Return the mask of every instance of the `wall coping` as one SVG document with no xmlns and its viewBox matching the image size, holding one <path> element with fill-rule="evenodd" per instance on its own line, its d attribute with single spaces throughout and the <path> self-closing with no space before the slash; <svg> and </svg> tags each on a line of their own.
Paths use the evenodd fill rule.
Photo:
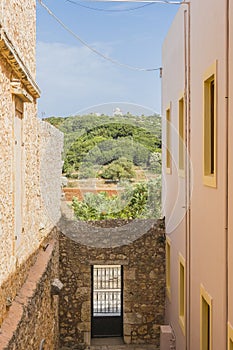
<svg viewBox="0 0 233 350">
<path fill-rule="evenodd" d="M 39 98 L 41 93 L 39 88 L 37 84 L 33 78 L 31 73 L 24 63 L 20 56 L 20 55 L 15 48 L 13 44 L 9 38 L 6 32 L 3 28 L 1 22 L 0 24 L 0 48 L 2 56 L 5 58 L 12 68 L 18 77 L 20 78 L 27 89 L 34 98 Z"/>
</svg>

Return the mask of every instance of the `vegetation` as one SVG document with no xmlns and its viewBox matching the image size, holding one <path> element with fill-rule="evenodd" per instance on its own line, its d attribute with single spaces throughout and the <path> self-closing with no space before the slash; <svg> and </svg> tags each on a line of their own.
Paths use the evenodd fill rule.
<svg viewBox="0 0 233 350">
<path fill-rule="evenodd" d="M 155 154 L 161 153 L 161 120 L 159 116 L 134 116 L 127 114 L 126 116 L 110 117 L 105 115 L 99 116 L 91 115 L 61 118 L 53 117 L 45 119 L 63 132 L 65 136 L 64 166 L 63 171 L 69 177 L 76 177 L 82 166 L 81 177 L 93 176 L 95 172 L 100 166 L 109 164 L 122 157 L 126 158 L 136 166 L 150 167 L 154 170 L 151 162 Z M 91 165 L 92 171 L 87 170 Z"/>
<path fill-rule="evenodd" d="M 110 179 L 108 180 L 118 181 L 124 179 L 132 179 L 135 175 L 135 173 L 133 167 L 133 163 L 126 158 L 122 157 L 116 160 L 115 160 L 111 163 L 101 172 L 99 176 L 104 179 Z"/>
<path fill-rule="evenodd" d="M 110 182 L 117 182 L 123 186 L 123 191 L 118 195 L 109 196 L 105 191 L 98 194 L 86 193 L 83 201 L 73 198 L 72 204 L 76 217 L 80 220 L 99 220 L 120 218 L 124 219 L 147 218 L 160 218 L 161 207 L 161 119 L 158 115 L 148 116 L 134 116 L 128 113 L 127 115 L 110 117 L 105 115 L 97 116 L 92 114 L 88 115 L 63 118 L 52 117 L 45 119 L 64 133 L 64 161 L 63 172 L 69 178 L 83 179 L 94 178 L 100 178 Z M 137 179 L 138 168 L 156 174 L 155 180 L 140 182 L 133 184 L 133 180 Z M 121 184 L 126 180 L 132 183 L 127 183 Z"/>
<path fill-rule="evenodd" d="M 79 201 L 76 197 L 73 198 L 72 204 L 76 217 L 80 220 L 86 221 L 91 220 L 96 220 L 115 219 L 119 218 L 124 219 L 147 218 L 159 218 L 161 213 L 161 178 L 159 177 L 153 181 L 152 180 L 147 183 L 139 183 L 135 185 L 127 186 L 121 195 L 108 196 L 105 191 L 98 194 L 86 193 L 83 201 Z"/>
</svg>

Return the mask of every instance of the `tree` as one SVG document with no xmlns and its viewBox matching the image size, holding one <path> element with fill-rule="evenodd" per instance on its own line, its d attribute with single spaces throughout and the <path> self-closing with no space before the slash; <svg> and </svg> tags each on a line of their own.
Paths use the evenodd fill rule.
<svg viewBox="0 0 233 350">
<path fill-rule="evenodd" d="M 63 169 L 64 173 L 70 174 L 70 170 L 74 167 L 74 171 L 78 171 L 81 164 L 86 156 L 96 147 L 96 152 L 92 153 L 93 162 L 100 164 L 98 165 L 108 164 L 112 154 L 112 160 L 116 159 L 115 154 L 119 157 L 123 156 L 133 161 L 135 165 L 143 166 L 148 163 L 148 154 L 161 151 L 161 119 L 158 115 L 146 116 L 134 116 L 129 113 L 124 116 L 120 116 L 110 117 L 106 115 L 97 116 L 92 114 L 81 116 L 74 116 L 63 118 L 53 117 L 45 119 L 64 133 L 64 165 Z M 121 141 L 121 146 L 116 148 L 114 153 L 112 147 L 107 148 L 107 144 L 104 143 L 109 140 L 112 141 Z M 138 144 L 140 149 L 136 149 Z M 92 161 L 90 159 L 86 161 Z"/>
<path fill-rule="evenodd" d="M 122 179 L 132 179 L 135 175 L 135 173 L 133 167 L 133 163 L 126 158 L 122 157 L 114 161 L 106 167 L 105 166 L 104 170 L 98 175 L 104 179 L 109 179 L 114 181 L 118 181 Z"/>
</svg>

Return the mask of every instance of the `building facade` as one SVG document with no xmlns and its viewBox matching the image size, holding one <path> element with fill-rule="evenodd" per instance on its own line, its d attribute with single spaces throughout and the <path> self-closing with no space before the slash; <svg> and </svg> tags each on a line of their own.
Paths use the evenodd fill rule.
<svg viewBox="0 0 233 350">
<path fill-rule="evenodd" d="M 57 277 L 58 265 L 57 245 L 53 238 L 56 232 L 54 221 L 49 216 L 46 207 L 46 201 L 43 197 L 44 175 L 48 173 L 47 192 L 50 203 L 58 211 L 59 201 L 52 199 L 53 193 L 60 194 L 61 152 L 62 146 L 62 136 L 58 131 L 37 119 L 37 100 L 40 95 L 40 91 L 35 81 L 36 73 L 35 51 L 36 47 L 36 0 L 0 0 L 0 7 L 0 141 L 0 288 L 0 349 L 30 349 L 39 348 L 41 341 L 45 343 L 44 348 L 51 350 L 56 342 L 57 301 L 51 304 L 50 281 Z M 48 142 L 55 142 L 54 151 L 49 160 L 44 155 L 49 149 Z"/>
<path fill-rule="evenodd" d="M 163 47 L 163 146 L 164 189 L 163 196 L 164 214 L 166 218 L 167 281 L 166 322 L 172 325 L 176 338 L 176 348 L 180 350 L 184 349 L 197 350 L 233 350 L 233 194 L 233 166 L 232 162 L 233 142 L 233 17 L 233 5 L 231 1 L 205 0 L 192 0 L 188 3 L 182 4 L 168 34 Z"/>
</svg>

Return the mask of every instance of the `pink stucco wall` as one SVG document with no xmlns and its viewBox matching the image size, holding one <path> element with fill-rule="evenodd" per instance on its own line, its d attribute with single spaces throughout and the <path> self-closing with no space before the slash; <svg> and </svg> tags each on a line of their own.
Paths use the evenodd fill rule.
<svg viewBox="0 0 233 350">
<path fill-rule="evenodd" d="M 190 293 L 191 297 L 189 306 L 190 316 L 190 350 L 200 349 L 200 289 L 201 283 L 213 299 L 212 342 L 212 350 L 226 350 L 227 337 L 226 268 L 227 257 L 226 252 L 226 147 L 226 23 L 226 1 L 208 0 L 191 0 L 191 36 L 190 40 L 191 54 L 191 102 L 190 106 L 191 114 L 191 137 L 190 154 L 193 171 L 193 189 L 191 203 L 190 250 L 191 254 L 189 262 L 191 271 L 190 278 L 191 286 Z M 172 106 L 171 117 L 173 126 L 178 129 L 178 102 L 183 88 L 184 91 L 184 41 L 183 37 L 184 29 L 183 14 L 188 5 L 182 5 L 164 43 L 163 50 L 163 108 L 164 114 L 170 102 Z M 164 213 L 168 222 L 167 229 L 171 242 L 171 301 L 167 300 L 167 310 L 166 314 L 167 322 L 171 323 L 176 333 L 177 349 L 185 349 L 185 338 L 179 325 L 178 308 L 178 256 L 180 252 L 185 258 L 185 226 L 183 222 L 170 233 L 171 212 L 177 196 L 177 184 L 181 185 L 179 189 L 182 193 L 182 180 L 174 170 L 172 175 L 165 175 L 164 188 L 167 194 L 164 198 Z M 204 72 L 217 60 L 217 75 L 216 79 L 217 91 L 217 188 L 212 188 L 203 184 L 203 88 Z M 233 325 L 233 213 L 233 166 L 232 161 L 233 140 L 231 137 L 229 150 L 230 168 L 229 183 L 230 187 L 229 206 L 229 229 L 229 320 Z M 229 133 L 233 136 L 233 126 L 232 119 L 233 105 L 232 101 L 233 93 L 233 67 L 231 67 L 230 78 L 231 85 L 230 92 L 230 126 Z M 178 158 L 178 137 L 173 133 L 172 138 L 172 146 L 174 158 Z M 233 7 L 231 2 L 231 17 L 230 26 L 232 43 L 233 37 Z M 230 61 L 233 62 L 233 46 L 230 46 Z M 178 206 L 180 213 L 184 210 L 180 201 Z M 163 135 L 164 142 L 166 137 L 165 129 Z"/>
<path fill-rule="evenodd" d="M 177 349 L 184 350 L 185 342 L 183 334 L 178 322 L 178 266 L 179 252 L 185 257 L 185 224 L 184 219 L 185 209 L 183 208 L 185 204 L 184 190 L 185 186 L 184 178 L 179 176 L 178 171 L 178 108 L 178 101 L 184 91 L 184 12 L 182 7 L 176 17 L 164 43 L 163 48 L 163 77 L 162 81 L 163 95 L 162 101 L 163 105 L 163 139 L 166 144 L 166 111 L 170 106 L 171 126 L 172 173 L 171 175 L 165 175 L 167 169 L 164 169 L 164 175 L 165 181 L 163 189 L 164 214 L 166 218 L 166 227 L 167 235 L 171 241 L 171 299 L 166 298 L 166 321 L 171 324 L 176 334 L 177 344 L 176 342 Z M 165 156 L 166 158 L 166 147 L 163 147 L 163 161 L 166 165 Z"/>
<path fill-rule="evenodd" d="M 230 215 L 229 216 L 229 246 L 228 250 L 229 254 L 229 275 L 228 273 L 229 279 L 229 322 L 233 328 L 233 160 L 233 136 L 232 138 L 233 132 L 233 4 L 231 0 L 230 2 L 230 48 L 229 46 L 230 52 L 230 71 L 229 80 L 230 84 L 229 107 L 229 133 L 230 137 L 229 152 L 229 173 L 230 177 L 229 182 L 229 211 Z"/>
</svg>

